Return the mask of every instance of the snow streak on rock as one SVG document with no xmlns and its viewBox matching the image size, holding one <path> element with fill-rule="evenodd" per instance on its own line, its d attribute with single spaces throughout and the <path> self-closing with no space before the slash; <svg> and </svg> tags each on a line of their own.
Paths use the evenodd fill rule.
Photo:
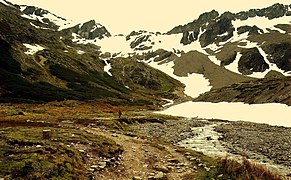
<svg viewBox="0 0 291 180">
<path fill-rule="evenodd" d="M 22 44 L 29 50 L 25 52 L 25 54 L 30 55 L 32 55 L 39 51 L 43 50 L 45 48 L 41 46 L 36 44 L 34 45 L 26 44 Z"/>
</svg>

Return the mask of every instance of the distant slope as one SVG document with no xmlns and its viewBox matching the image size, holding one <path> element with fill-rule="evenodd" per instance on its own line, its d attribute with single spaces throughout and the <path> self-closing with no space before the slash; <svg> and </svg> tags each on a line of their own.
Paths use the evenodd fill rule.
<svg viewBox="0 0 291 180">
<path fill-rule="evenodd" d="M 282 103 L 291 106 L 291 78 L 287 77 L 283 78 L 265 79 L 260 79 L 260 80 L 241 83 L 235 84 L 208 92 L 200 96 L 193 101 L 219 102 L 243 102 L 251 104 L 270 103 Z"/>
<path fill-rule="evenodd" d="M 180 42 L 185 45 L 190 45 L 193 43 L 199 43 L 204 50 L 215 59 L 216 63 L 221 65 L 232 71 L 254 77 L 262 78 L 269 72 L 274 70 L 286 75 L 291 71 L 291 62 L 287 60 L 291 58 L 290 53 L 286 53 L 290 47 L 290 26 L 291 16 L 290 5 L 277 4 L 261 9 L 253 9 L 236 13 L 226 12 L 220 15 L 217 11 L 214 10 L 200 15 L 199 18 L 185 25 L 180 25 L 175 27 L 166 34 L 170 35 L 183 33 L 183 36 Z"/>
<path fill-rule="evenodd" d="M 187 76 L 188 72 L 189 74 L 194 73 L 203 74 L 205 78 L 209 79 L 210 83 L 210 85 L 214 88 L 219 88 L 225 86 L 230 85 L 234 83 L 253 80 L 253 78 L 248 77 L 237 74 L 217 65 L 210 60 L 207 56 L 197 51 L 191 51 L 183 55 L 175 61 L 174 72 L 176 74 L 180 76 Z"/>
<path fill-rule="evenodd" d="M 42 102 L 69 99 L 86 100 L 100 100 L 118 103 L 135 104 L 155 104 L 163 98 L 168 98 L 173 99 L 178 98 L 176 91 L 182 91 L 184 86 L 178 81 L 157 70 L 152 68 L 129 57 L 122 59 L 116 59 L 101 52 L 98 46 L 91 44 L 78 44 L 72 41 L 72 38 L 64 36 L 69 32 L 74 33 L 83 38 L 102 38 L 110 34 L 105 27 L 93 21 L 88 22 L 63 31 L 52 30 L 44 19 L 34 19 L 25 17 L 30 15 L 37 16 L 44 16 L 52 13 L 35 7 L 20 6 L 28 14 L 24 15 L 17 6 L 5 5 L 0 2 L 0 102 L 23 101 L 35 101 Z M 129 70 L 124 71 L 127 65 Z"/>
</svg>

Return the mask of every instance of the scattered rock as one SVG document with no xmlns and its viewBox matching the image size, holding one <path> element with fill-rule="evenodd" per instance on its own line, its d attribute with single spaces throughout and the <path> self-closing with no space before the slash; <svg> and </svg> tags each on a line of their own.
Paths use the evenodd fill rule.
<svg viewBox="0 0 291 180">
<path fill-rule="evenodd" d="M 166 166 L 162 165 L 156 165 L 155 168 L 157 171 L 161 171 L 161 172 L 165 173 L 169 172 L 169 170 Z"/>
<path fill-rule="evenodd" d="M 17 113 L 19 114 L 17 115 L 25 115 L 25 113 L 21 111 Z"/>
<path fill-rule="evenodd" d="M 210 170 L 210 168 L 205 166 L 204 168 L 208 173 Z"/>
<path fill-rule="evenodd" d="M 164 177 L 164 173 L 163 172 L 159 172 L 152 178 L 155 179 L 163 179 Z"/>
<path fill-rule="evenodd" d="M 174 159 L 168 159 L 168 162 L 175 163 L 179 163 L 181 162 L 177 159 L 173 158 Z"/>
<path fill-rule="evenodd" d="M 97 169 L 99 167 L 97 165 L 93 165 L 89 168 L 92 169 Z"/>
<path fill-rule="evenodd" d="M 138 176 L 134 176 L 133 179 L 134 180 L 142 180 L 142 178 Z"/>
<path fill-rule="evenodd" d="M 191 156 L 191 153 L 187 152 L 186 151 L 185 156 Z"/>
<path fill-rule="evenodd" d="M 105 168 L 107 163 L 102 161 L 97 164 L 100 166 L 97 166 L 101 169 L 104 169 Z"/>
</svg>

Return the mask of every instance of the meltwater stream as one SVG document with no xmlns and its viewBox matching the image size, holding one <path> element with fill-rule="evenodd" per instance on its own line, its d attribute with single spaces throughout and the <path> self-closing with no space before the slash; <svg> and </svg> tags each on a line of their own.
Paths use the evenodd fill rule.
<svg viewBox="0 0 291 180">
<path fill-rule="evenodd" d="M 216 119 L 234 121 L 246 121 L 258 123 L 263 123 L 271 125 L 280 126 L 291 127 L 291 107 L 283 104 L 256 104 L 252 105 L 241 103 L 230 103 L 224 102 L 220 103 L 200 102 L 187 102 L 180 104 L 176 105 L 164 110 L 157 113 L 183 117 L 190 118 L 194 117 L 204 119 Z M 224 157 L 228 156 L 233 157 L 240 158 L 240 156 L 231 154 L 227 152 L 227 150 L 219 140 L 219 136 L 223 135 L 215 131 L 215 126 L 216 126 L 223 122 L 215 122 L 207 126 L 201 127 L 193 127 L 192 130 L 195 135 L 194 137 L 180 141 L 177 145 L 190 149 L 192 149 L 213 157 Z M 290 167 L 287 167 L 271 163 L 272 162 L 267 162 L 262 164 L 266 165 L 269 168 L 282 174 L 287 174 L 291 171 Z M 262 161 L 258 160 L 257 162 L 262 163 Z"/>
<path fill-rule="evenodd" d="M 198 127 L 192 128 L 192 132 L 196 135 L 194 137 L 180 141 L 178 144 L 179 146 L 183 147 L 197 151 L 202 152 L 207 155 L 214 157 L 224 157 L 228 155 L 227 151 L 226 150 L 218 140 L 221 135 L 215 131 L 214 132 L 214 127 L 218 125 L 216 124 L 210 124 L 212 125 L 207 125 L 203 127 Z"/>
</svg>

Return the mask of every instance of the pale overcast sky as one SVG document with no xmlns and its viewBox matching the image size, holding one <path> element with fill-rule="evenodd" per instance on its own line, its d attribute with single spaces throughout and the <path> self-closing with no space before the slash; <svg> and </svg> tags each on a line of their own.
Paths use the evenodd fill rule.
<svg viewBox="0 0 291 180">
<path fill-rule="evenodd" d="M 113 34 L 118 34 L 120 33 L 127 34 L 133 30 L 142 30 L 166 32 L 176 26 L 191 22 L 198 17 L 201 13 L 215 9 L 221 13 L 226 11 L 237 12 L 254 8 L 260 8 L 269 6 L 276 3 L 291 4 L 290 0 L 279 0 L 275 1 L 271 0 L 198 0 L 150 0 L 145 1 L 135 0 L 81 0 L 83 1 L 74 0 L 9 0 L 13 3 L 20 4 L 32 5 L 40 7 L 65 18 L 80 22 L 82 22 L 93 19 L 105 26 Z"/>
</svg>

